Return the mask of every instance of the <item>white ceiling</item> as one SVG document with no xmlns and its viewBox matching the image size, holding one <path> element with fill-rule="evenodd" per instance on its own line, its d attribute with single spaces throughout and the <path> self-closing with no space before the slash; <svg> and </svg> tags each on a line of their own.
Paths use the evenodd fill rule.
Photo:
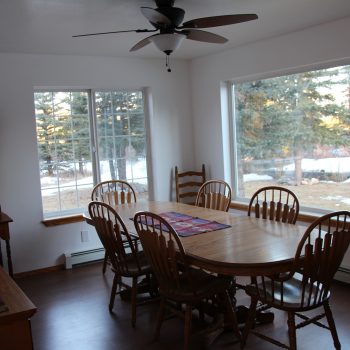
<svg viewBox="0 0 350 350">
<path fill-rule="evenodd" d="M 72 35 L 79 34 L 120 30 L 153 28 L 139 10 L 140 6 L 156 7 L 153 0 L 1 0 L 0 9 L 0 52 L 36 53 L 47 54 L 100 55 L 138 57 L 163 57 L 164 53 L 159 52 L 152 43 L 136 52 L 129 53 L 129 49 L 137 42 L 150 34 L 146 33 L 126 33 L 77 38 L 72 38 Z M 350 16 L 350 0 L 175 0 L 175 6 L 182 8 L 186 11 L 184 22 L 195 18 L 218 15 L 248 13 L 255 13 L 259 16 L 258 20 L 221 27 L 204 29 L 226 37 L 230 40 L 225 44 L 210 44 L 189 40 L 185 40 L 177 51 L 172 54 L 173 58 L 190 59 L 225 50 L 240 45 L 302 29 L 345 17 Z"/>
</svg>

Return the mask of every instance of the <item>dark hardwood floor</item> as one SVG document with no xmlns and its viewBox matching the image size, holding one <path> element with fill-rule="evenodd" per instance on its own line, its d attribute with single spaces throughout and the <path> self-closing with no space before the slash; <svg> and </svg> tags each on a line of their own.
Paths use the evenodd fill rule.
<svg viewBox="0 0 350 350">
<path fill-rule="evenodd" d="M 113 276 L 110 271 L 103 276 L 101 263 L 72 268 L 72 270 L 59 271 L 20 278 L 16 281 L 38 308 L 38 312 L 32 319 L 32 328 L 35 350 L 99 350 L 164 349 L 168 350 L 181 349 L 183 344 L 183 321 L 175 318 L 165 321 L 162 327 L 159 342 L 151 342 L 157 311 L 157 303 L 140 306 L 137 311 L 137 324 L 135 330 L 131 326 L 130 304 L 117 297 L 114 308 L 114 313 L 109 313 L 108 309 L 109 295 Z M 331 301 L 331 305 L 343 349 L 350 349 L 350 286 L 335 282 Z M 311 325 L 298 331 L 298 349 L 333 349 L 332 339 L 329 331 Z M 276 311 L 274 324 L 259 326 L 283 341 L 287 338 L 285 315 Z M 239 349 L 239 345 L 234 343 L 234 335 L 230 332 L 225 332 L 208 348 L 213 350 L 222 349 Z M 251 335 L 245 348 L 249 350 L 254 349 L 261 350 L 278 348 Z M 193 336 L 191 340 L 191 349 L 202 349 L 200 336 Z M 248 305 L 249 301 L 242 291 L 238 295 L 239 302 Z"/>
</svg>

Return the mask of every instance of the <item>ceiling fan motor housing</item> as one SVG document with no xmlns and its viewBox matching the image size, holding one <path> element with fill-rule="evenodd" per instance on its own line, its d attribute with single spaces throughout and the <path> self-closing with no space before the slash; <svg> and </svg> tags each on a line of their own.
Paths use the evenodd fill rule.
<svg viewBox="0 0 350 350">
<path fill-rule="evenodd" d="M 175 1 L 176 0 L 155 0 L 156 6 L 160 8 L 161 7 L 170 7 L 174 5 Z"/>
<path fill-rule="evenodd" d="M 171 23 L 172 24 L 167 26 L 170 27 L 174 29 L 179 26 L 182 22 L 184 18 L 185 12 L 184 10 L 180 8 L 172 7 L 166 6 L 168 7 L 160 7 L 155 10 L 157 11 L 165 16 L 170 19 Z"/>
</svg>

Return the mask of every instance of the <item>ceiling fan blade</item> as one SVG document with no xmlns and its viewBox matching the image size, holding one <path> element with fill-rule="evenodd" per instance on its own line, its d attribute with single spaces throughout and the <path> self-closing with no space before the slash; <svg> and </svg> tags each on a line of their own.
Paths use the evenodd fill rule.
<svg viewBox="0 0 350 350">
<path fill-rule="evenodd" d="M 215 43 L 225 43 L 229 40 L 228 39 L 224 37 L 210 32 L 199 30 L 185 30 L 181 32 L 186 35 L 187 39 L 204 42 Z"/>
<path fill-rule="evenodd" d="M 129 51 L 131 52 L 136 51 L 142 48 L 152 42 L 150 41 L 152 40 L 148 39 L 155 35 L 151 35 L 151 36 L 145 38 L 140 41 L 133 46 Z"/>
<path fill-rule="evenodd" d="M 170 25 L 171 24 L 171 20 L 166 16 L 159 12 L 155 9 L 147 7 L 141 7 L 141 11 L 144 16 L 153 24 L 155 25 L 160 24 Z"/>
<path fill-rule="evenodd" d="M 248 21 L 257 19 L 259 17 L 255 14 L 238 14 L 234 15 L 227 15 L 207 17 L 194 19 L 186 22 L 180 28 L 207 28 L 221 26 L 229 25 Z"/>
<path fill-rule="evenodd" d="M 113 31 L 105 32 L 93 33 L 77 35 L 73 35 L 72 37 L 77 37 L 92 36 L 101 35 L 110 34 L 119 33 L 136 32 L 138 33 L 143 32 L 153 32 L 157 30 L 141 29 L 137 29 L 135 30 L 129 30 Z"/>
</svg>

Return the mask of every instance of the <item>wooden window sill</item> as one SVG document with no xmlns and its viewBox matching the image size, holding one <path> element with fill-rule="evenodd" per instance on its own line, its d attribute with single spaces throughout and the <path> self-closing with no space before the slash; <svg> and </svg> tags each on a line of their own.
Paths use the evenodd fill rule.
<svg viewBox="0 0 350 350">
<path fill-rule="evenodd" d="M 297 221 L 302 222 L 310 223 L 314 221 L 316 219 L 322 215 L 312 214 L 303 213 L 299 212 L 298 219 Z M 248 204 L 236 202 L 231 202 L 230 208 L 233 209 L 246 212 L 248 211 Z"/>
<path fill-rule="evenodd" d="M 46 227 L 50 227 L 55 226 L 68 224 L 72 223 L 81 222 L 85 221 L 83 214 L 78 214 L 76 215 L 68 216 L 51 218 L 42 220 L 42 222 Z M 298 221 L 303 222 L 311 223 L 312 222 L 320 216 L 316 215 L 315 215 L 303 213 L 299 213 L 298 220 Z M 248 206 L 248 204 L 236 202 L 231 202 L 230 208 L 236 210 L 247 212 Z"/>
<path fill-rule="evenodd" d="M 81 222 L 85 221 L 84 217 L 82 214 L 78 214 L 76 215 L 61 217 L 50 218 L 42 220 L 42 222 L 46 227 L 50 227 L 55 226 L 68 224 L 72 223 Z"/>
</svg>

